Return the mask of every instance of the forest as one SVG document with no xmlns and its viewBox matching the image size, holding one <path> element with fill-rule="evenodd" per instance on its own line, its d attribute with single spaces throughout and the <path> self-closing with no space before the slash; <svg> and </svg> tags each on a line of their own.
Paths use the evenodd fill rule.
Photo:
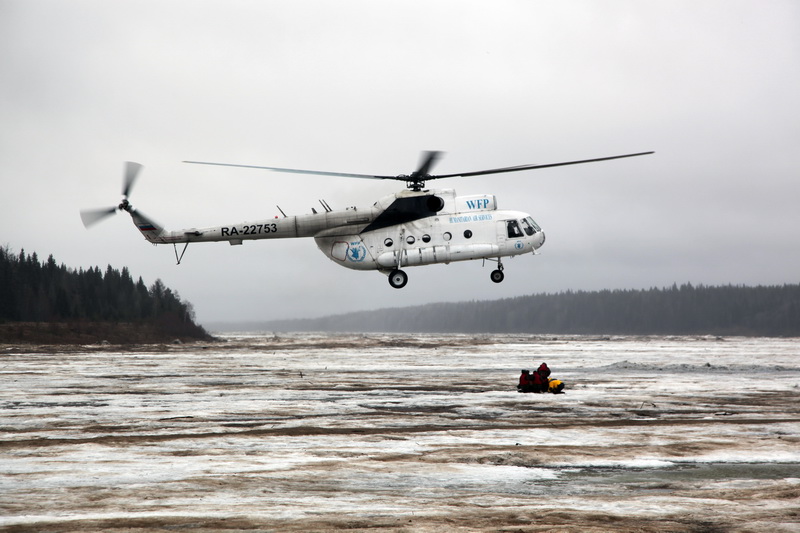
<svg viewBox="0 0 800 533">
<path fill-rule="evenodd" d="M 3 246 L 0 250 L 0 323 L 6 326 L 2 332 L 6 338 L 22 335 L 22 330 L 9 328 L 8 324 L 31 323 L 72 324 L 72 331 L 98 329 L 97 324 L 134 324 L 143 330 L 156 331 L 164 335 L 204 338 L 209 335 L 196 323 L 192 304 L 181 300 L 178 293 L 168 288 L 158 279 L 148 288 L 140 277 L 135 282 L 125 266 L 120 271 L 109 266 L 103 271 L 98 267 L 75 270 L 57 262 L 51 255 L 42 263 L 36 253 L 26 254 L 24 249 L 17 254 Z M 80 324 L 92 326 L 76 328 Z"/>
<path fill-rule="evenodd" d="M 273 330 L 367 332 L 374 331 L 395 332 L 514 333 L 556 334 L 689 335 L 800 336 L 800 285 L 764 286 L 695 286 L 688 284 L 642 290 L 569 291 L 552 294 L 537 294 L 497 300 L 434 304 L 423 306 L 351 313 L 314 319 L 277 321 L 258 325 L 258 329 Z"/>
<path fill-rule="evenodd" d="M 364 311 L 318 318 L 244 324 L 236 327 L 265 331 L 410 332 L 660 335 L 695 335 L 800 336 L 800 285 L 762 286 L 695 286 L 687 284 L 641 290 L 566 291 L 552 294 L 536 294 L 496 300 L 430 304 L 422 306 Z M 71 336 L 74 342 L 95 338 L 99 335 L 127 342 L 146 342 L 171 336 L 175 338 L 210 339 L 205 330 L 196 324 L 192 305 L 157 279 L 149 288 L 140 277 L 135 281 L 126 267 L 118 270 L 109 265 L 104 272 L 98 267 L 76 270 L 57 263 L 52 254 L 42 263 L 36 253 L 13 253 L 5 246 L 0 251 L 0 341 L 35 340 L 62 341 Z M 19 324 L 48 324 L 48 329 L 26 330 Z"/>
</svg>

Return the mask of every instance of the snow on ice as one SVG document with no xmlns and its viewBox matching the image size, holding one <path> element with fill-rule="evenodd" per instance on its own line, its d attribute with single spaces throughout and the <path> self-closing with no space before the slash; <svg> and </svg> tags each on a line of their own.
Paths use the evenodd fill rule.
<svg viewBox="0 0 800 533">
<path fill-rule="evenodd" d="M 504 335 L 411 335 L 227 334 L 217 343 L 160 346 L 0 346 L 3 386 L 0 402 L 0 529 L 46 531 L 104 530 L 112 526 L 135 532 L 184 527 L 199 531 L 311 530 L 428 531 L 477 530 L 671 531 L 726 530 L 797 531 L 800 527 L 800 343 L 797 339 L 654 337 L 591 337 Z M 534 369 L 544 361 L 566 385 L 565 394 L 518 394 L 515 387 L 521 368 Z"/>
</svg>

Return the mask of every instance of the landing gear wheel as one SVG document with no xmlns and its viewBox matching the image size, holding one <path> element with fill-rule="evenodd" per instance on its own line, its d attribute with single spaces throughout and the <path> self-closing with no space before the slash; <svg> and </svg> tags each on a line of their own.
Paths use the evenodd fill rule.
<svg viewBox="0 0 800 533">
<path fill-rule="evenodd" d="M 407 284 L 408 278 L 407 274 L 401 270 L 396 269 L 391 271 L 388 277 L 389 284 L 394 288 L 398 289 L 402 288 Z"/>
<path fill-rule="evenodd" d="M 503 271 L 498 269 L 491 272 L 490 276 L 491 280 L 495 283 L 499 283 L 503 281 L 504 279 L 504 275 Z"/>
</svg>

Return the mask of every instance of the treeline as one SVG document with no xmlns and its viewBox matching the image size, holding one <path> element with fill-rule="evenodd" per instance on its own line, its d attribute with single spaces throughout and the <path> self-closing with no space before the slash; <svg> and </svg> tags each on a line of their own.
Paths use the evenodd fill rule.
<svg viewBox="0 0 800 533">
<path fill-rule="evenodd" d="M 52 254 L 42 263 L 36 253 L 28 254 L 23 250 L 17 254 L 10 251 L 8 247 L 1 247 L 0 252 L 0 323 L 29 322 L 39 323 L 44 322 L 103 322 L 157 324 L 162 332 L 183 336 L 198 337 L 208 336 L 201 326 L 196 325 L 192 304 L 181 300 L 178 293 L 168 288 L 158 279 L 148 288 L 140 277 L 135 282 L 126 266 L 119 270 L 108 266 L 104 272 L 98 267 L 76 270 L 57 263 Z"/>
<path fill-rule="evenodd" d="M 742 286 L 697 286 L 686 285 L 642 290 L 569 291 L 553 294 L 539 294 L 499 300 L 433 304 L 424 306 L 352 313 L 313 319 L 275 322 L 260 325 L 265 330 L 418 332 L 576 334 L 709 335 L 780 336 L 800 336 L 800 285 L 746 287 Z"/>
</svg>

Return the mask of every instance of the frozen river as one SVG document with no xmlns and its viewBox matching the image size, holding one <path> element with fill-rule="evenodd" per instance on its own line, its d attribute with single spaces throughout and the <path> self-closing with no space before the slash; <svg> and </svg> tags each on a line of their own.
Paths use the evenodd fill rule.
<svg viewBox="0 0 800 533">
<path fill-rule="evenodd" d="M 40 347 L 0 345 L 0 531 L 324 531 L 328 530 L 425 531 L 800 531 L 800 343 L 799 339 L 423 335 L 296 335 L 226 335 L 223 342 L 195 345 Z M 534 369 L 544 361 L 566 385 L 565 394 L 518 394 L 515 388 L 521 368 Z"/>
</svg>

